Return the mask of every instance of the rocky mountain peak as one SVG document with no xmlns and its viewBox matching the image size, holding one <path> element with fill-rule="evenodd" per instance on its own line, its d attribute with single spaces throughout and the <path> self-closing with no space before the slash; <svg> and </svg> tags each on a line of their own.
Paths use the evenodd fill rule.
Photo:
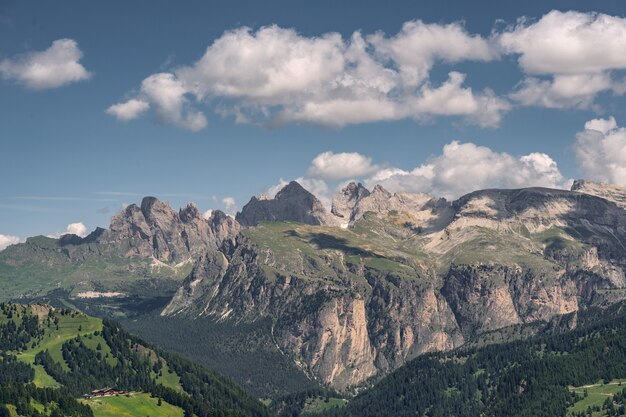
<svg viewBox="0 0 626 417">
<path fill-rule="evenodd" d="M 296 181 L 291 181 L 279 191 L 276 195 L 274 199 L 277 200 L 285 199 L 295 197 L 295 198 L 307 196 L 313 196 L 313 194 L 308 191 L 303 187 Z"/>
<path fill-rule="evenodd" d="M 450 216 L 450 204 L 444 199 L 433 199 L 430 195 L 421 193 L 417 194 L 404 192 L 392 193 L 380 185 L 376 185 L 370 193 L 363 185 L 352 182 L 336 194 L 333 200 L 332 213 L 348 223 L 352 223 L 362 218 L 366 212 L 372 212 L 381 215 L 386 215 L 391 212 L 402 212 L 414 223 L 418 223 L 423 227 L 434 227 L 435 223 L 439 224 Z"/>
<path fill-rule="evenodd" d="M 326 210 L 322 203 L 311 193 L 295 181 L 292 181 L 280 190 L 273 199 L 260 199 L 253 197 L 243 208 L 241 212 L 237 213 L 236 220 L 243 226 L 249 227 L 257 225 L 260 221 L 294 221 L 314 225 L 330 225 L 335 223 L 334 219 Z"/>
<path fill-rule="evenodd" d="M 370 195 L 370 192 L 360 183 L 351 182 L 333 197 L 331 213 L 348 221 L 352 221 L 352 214 L 357 203 L 362 199 Z"/>
<path fill-rule="evenodd" d="M 155 197 L 147 196 L 142 199 L 141 206 L 141 211 L 145 218 L 148 223 L 152 224 L 156 222 L 167 220 L 172 220 L 176 213 L 169 205 L 167 202 L 161 201 Z"/>
<path fill-rule="evenodd" d="M 389 198 L 393 195 L 382 186 L 380 184 L 376 184 L 372 191 L 372 195 L 373 194 L 379 195 L 384 197 Z"/>
<path fill-rule="evenodd" d="M 220 210 L 213 210 L 210 217 L 207 221 L 218 242 L 218 246 L 222 247 L 226 243 L 235 244 L 235 240 L 241 229 L 240 224 L 233 217 L 226 214 Z"/>
<path fill-rule="evenodd" d="M 189 203 L 186 207 L 179 209 L 179 216 L 183 222 L 187 223 L 194 220 L 203 218 L 199 210 L 195 204 Z"/>
</svg>

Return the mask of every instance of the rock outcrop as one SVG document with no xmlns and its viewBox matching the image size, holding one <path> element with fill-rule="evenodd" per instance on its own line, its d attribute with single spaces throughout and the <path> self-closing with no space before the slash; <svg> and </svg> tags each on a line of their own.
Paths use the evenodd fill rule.
<svg viewBox="0 0 626 417">
<path fill-rule="evenodd" d="M 439 227 L 450 219 L 453 214 L 450 203 L 442 198 L 438 199 L 426 194 L 415 194 L 403 192 L 391 193 L 379 185 L 375 186 L 371 192 L 361 185 L 352 182 L 337 194 L 333 200 L 332 213 L 341 217 L 343 221 L 352 224 L 360 219 L 368 212 L 384 215 L 391 213 L 402 213 L 405 218 L 406 223 L 422 230 L 431 230 Z"/>
<path fill-rule="evenodd" d="M 112 219 L 110 228 L 103 232 L 95 241 L 101 245 L 103 250 L 109 250 L 125 257 L 133 256 L 148 257 L 152 256 L 162 262 L 174 264 L 191 260 L 195 262 L 200 255 L 209 251 L 216 251 L 221 244 L 223 239 L 238 232 L 238 226 L 217 211 L 209 221 L 204 219 L 195 205 L 190 204 L 176 212 L 168 204 L 153 197 L 145 197 L 139 206 L 132 204 L 127 207 Z"/>
<path fill-rule="evenodd" d="M 613 202 L 622 208 L 626 210 L 626 187 L 610 184 L 593 182 L 580 179 L 581 180 L 575 180 L 570 190 L 596 196 Z"/>
<path fill-rule="evenodd" d="M 241 212 L 237 213 L 236 220 L 243 226 L 249 227 L 254 226 L 263 221 L 293 221 L 313 225 L 335 225 L 336 221 L 327 211 L 323 205 L 315 196 L 305 189 L 297 181 L 292 181 L 278 192 L 273 199 L 261 199 L 254 197 L 244 206 Z"/>
</svg>

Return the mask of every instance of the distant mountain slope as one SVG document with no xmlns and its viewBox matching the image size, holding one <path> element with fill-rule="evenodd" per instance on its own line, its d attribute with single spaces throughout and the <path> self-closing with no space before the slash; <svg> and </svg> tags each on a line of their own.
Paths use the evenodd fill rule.
<svg viewBox="0 0 626 417">
<path fill-rule="evenodd" d="M 229 380 L 171 354 L 156 350 L 123 331 L 116 323 L 91 317 L 72 310 L 56 310 L 44 305 L 28 305 L 0 304 L 0 376 L 0 404 L 11 404 L 20 415 L 37 415 L 37 405 L 46 406 L 51 411 L 57 410 L 63 415 L 91 415 L 75 399 L 94 390 L 107 387 L 136 392 L 145 392 L 183 410 L 187 416 L 256 416 L 261 417 L 270 415 L 266 408 Z M 82 403 L 89 406 L 91 400 Z M 25 398 L 33 401 L 24 403 Z"/>
<path fill-rule="evenodd" d="M 219 211 L 214 211 L 210 219 L 204 219 L 195 206 L 191 204 L 176 212 L 166 203 L 151 197 L 145 197 L 140 206 L 132 204 L 113 217 L 109 229 L 97 229 L 84 239 L 74 235 L 65 235 L 58 239 L 40 236 L 27 239 L 25 243 L 11 246 L 0 252 L 0 292 L 3 300 L 41 297 L 54 290 L 63 290 L 72 298 L 99 299 L 103 301 L 135 297 L 151 298 L 170 297 L 201 254 L 218 252 L 218 248 L 231 242 L 239 231 L 239 224 Z"/>
</svg>

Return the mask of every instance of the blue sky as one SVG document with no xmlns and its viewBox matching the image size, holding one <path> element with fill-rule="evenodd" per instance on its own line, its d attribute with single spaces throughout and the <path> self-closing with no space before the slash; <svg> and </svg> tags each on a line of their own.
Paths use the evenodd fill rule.
<svg viewBox="0 0 626 417">
<path fill-rule="evenodd" d="M 616 36 L 625 26 L 626 5 L 621 1 L 536 1 L 524 2 L 480 1 L 399 2 L 349 1 L 149 1 L 141 2 L 27 1 L 0 0 L 0 174 L 0 235 L 20 237 L 64 232 L 70 223 L 105 227 L 124 204 L 138 202 L 144 194 L 166 199 L 176 208 L 192 200 L 202 209 L 237 210 L 254 194 L 277 188 L 283 181 L 297 178 L 327 201 L 334 188 L 353 178 L 371 185 L 379 181 L 392 190 L 424 191 L 451 197 L 482 187 L 545 185 L 566 187 L 569 179 L 581 177 L 619 183 L 626 183 L 626 135 L 620 127 L 625 124 L 626 35 Z M 60 65 L 50 73 L 32 73 L 35 66 L 50 61 Z M 111 106 L 134 100 L 143 111 Z M 559 27 L 571 24 L 572 32 L 561 33 Z M 247 46 L 254 58 L 241 56 Z M 543 44 L 552 34 L 560 38 Z M 273 82 L 261 78 L 274 73 Z"/>
</svg>

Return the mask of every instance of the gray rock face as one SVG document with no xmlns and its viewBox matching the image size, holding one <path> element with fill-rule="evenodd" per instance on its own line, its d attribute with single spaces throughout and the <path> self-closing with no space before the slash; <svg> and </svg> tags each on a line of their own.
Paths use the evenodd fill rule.
<svg viewBox="0 0 626 417">
<path fill-rule="evenodd" d="M 153 197 L 145 197 L 139 206 L 132 204 L 113 217 L 109 229 L 100 229 L 80 241 L 73 242 L 75 246 L 66 249 L 76 256 L 80 256 L 89 246 L 89 251 L 123 257 L 153 257 L 159 261 L 170 264 L 177 264 L 185 262 L 195 262 L 198 257 L 208 252 L 215 252 L 226 243 L 233 242 L 240 229 L 239 223 L 219 210 L 214 211 L 208 220 L 204 219 L 195 204 L 190 204 L 176 212 L 168 204 Z"/>
<path fill-rule="evenodd" d="M 105 246 L 104 250 L 111 250 L 124 257 L 133 256 L 149 257 L 153 256 L 160 261 L 168 263 L 177 263 L 193 260 L 208 250 L 216 251 L 219 243 L 214 231 L 200 213 L 195 205 L 190 204 L 178 212 L 174 211 L 168 204 L 153 197 L 144 197 L 140 207 L 132 204 L 112 219 L 111 226 L 97 239 L 97 243 Z"/>
<path fill-rule="evenodd" d="M 254 226 L 263 221 L 293 221 L 313 225 L 334 225 L 335 221 L 316 197 L 295 181 L 292 181 L 276 194 L 273 199 L 260 199 L 253 197 L 236 216 L 236 220 L 243 226 L 249 227 Z"/>
</svg>

